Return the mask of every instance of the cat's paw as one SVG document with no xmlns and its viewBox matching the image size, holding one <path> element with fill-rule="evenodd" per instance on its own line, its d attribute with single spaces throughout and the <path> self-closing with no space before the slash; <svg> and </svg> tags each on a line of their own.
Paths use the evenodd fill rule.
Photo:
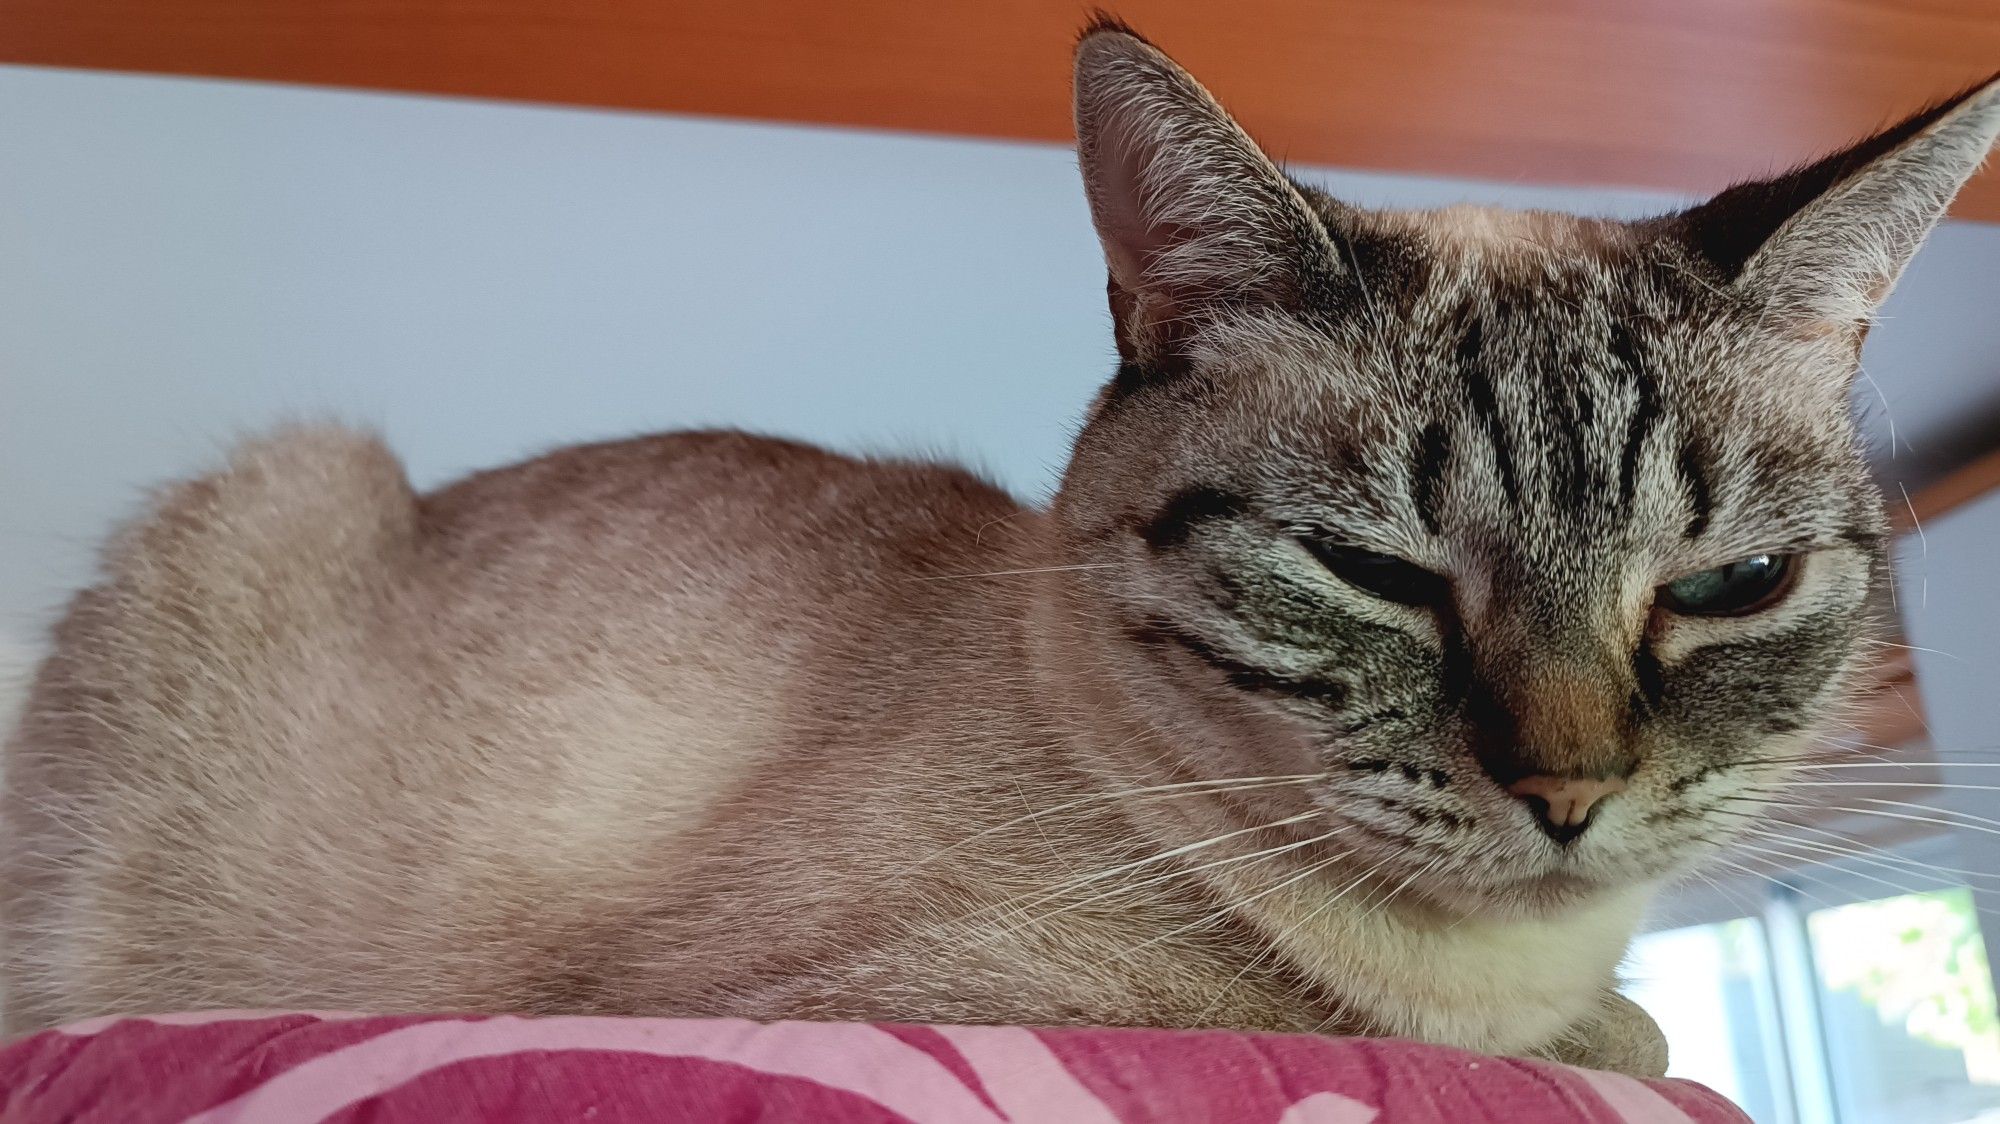
<svg viewBox="0 0 2000 1124">
<path fill-rule="evenodd" d="M 1664 1077 L 1668 1062 L 1668 1049 L 1665 1037 L 1653 1019 L 1633 1001 L 1613 991 L 1607 994 L 1593 1013 L 1538 1054 L 1549 1059 L 1581 1067 L 1611 1071 L 1642 1078 Z"/>
</svg>

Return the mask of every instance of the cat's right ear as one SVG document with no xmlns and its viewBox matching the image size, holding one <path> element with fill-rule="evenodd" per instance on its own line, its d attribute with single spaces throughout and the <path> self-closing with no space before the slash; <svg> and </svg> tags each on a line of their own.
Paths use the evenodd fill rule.
<svg viewBox="0 0 2000 1124">
<path fill-rule="evenodd" d="M 1293 184 L 1199 83 L 1159 50 L 1117 22 L 1102 18 L 1083 34 L 1075 54 L 1075 116 L 1080 162 L 1089 203 L 1109 268 L 1111 302 L 1121 356 L 1127 363 L 1165 370 L 1180 362 L 1179 348 L 1204 319 L 1224 309 L 1263 305 L 1300 305 L 1314 270 L 1332 269 L 1333 249 L 1325 228 Z"/>
<path fill-rule="evenodd" d="M 1738 291 L 1764 306 L 1773 325 L 1812 336 L 1837 338 L 1857 347 L 1874 313 L 1962 185 L 1977 171 L 2000 133 L 2000 74 L 1843 150 L 1771 180 L 1741 184 L 1662 224 L 1717 269 Z"/>
</svg>

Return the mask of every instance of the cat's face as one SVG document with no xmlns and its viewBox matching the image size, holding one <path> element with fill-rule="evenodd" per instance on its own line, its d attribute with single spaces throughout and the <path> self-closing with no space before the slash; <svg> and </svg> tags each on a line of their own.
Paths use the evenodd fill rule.
<svg viewBox="0 0 2000 1124">
<path fill-rule="evenodd" d="M 1835 718 L 1881 561 L 1887 526 L 1849 415 L 1848 389 L 1866 316 L 1944 202 L 1935 177 L 1914 176 L 1922 222 L 1888 223 L 1900 196 L 1881 183 L 1860 217 L 1811 209 L 1964 116 L 1935 112 L 1842 166 L 1805 169 L 1808 191 L 1734 192 L 1686 215 L 1638 225 L 1471 211 L 1365 214 L 1286 182 L 1186 76 L 1138 41 L 1109 32 L 1086 40 L 1079 61 L 1079 123 L 1086 177 L 1109 259 L 1124 368 L 1093 409 L 1054 509 L 1073 573 L 1110 679 L 1141 707 L 1166 699 L 1190 768 L 1214 777 L 1318 775 L 1308 788 L 1356 862 L 1446 905 L 1516 909 L 1673 874 L 1753 820 L 1771 774 Z"/>
<path fill-rule="evenodd" d="M 1411 232 L 1403 282 L 1379 285 L 1380 312 L 1313 326 L 1254 319 L 1221 330 L 1185 372 L 1108 395 L 1082 437 L 1064 501 L 1073 558 L 1117 565 L 1077 573 L 1123 626 L 1127 674 L 1164 678 L 1208 701 L 1205 717 L 1244 740 L 1243 776 L 1327 771 L 1316 797 L 1353 830 L 1343 846 L 1463 896 L 1660 877 L 1727 835 L 1754 810 L 1739 763 L 1796 754 L 1803 734 L 1826 720 L 1850 662 L 1885 526 L 1840 393 L 1780 393 L 1800 381 L 1785 366 L 1820 361 L 1813 350 L 1763 341 L 1754 319 L 1634 254 L 1579 262 L 1505 246 L 1506 263 Z M 1506 786 L 1538 773 L 1624 781 L 1625 790 L 1591 808 L 1587 829 L 1562 844 Z"/>
</svg>

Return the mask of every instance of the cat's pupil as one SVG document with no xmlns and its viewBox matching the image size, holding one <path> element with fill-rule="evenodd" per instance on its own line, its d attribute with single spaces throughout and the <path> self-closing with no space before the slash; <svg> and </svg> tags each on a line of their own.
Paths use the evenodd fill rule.
<svg viewBox="0 0 2000 1124">
<path fill-rule="evenodd" d="M 1685 576 L 1661 587 L 1660 601 L 1668 609 L 1688 615 L 1740 615 L 1762 609 L 1775 602 L 1789 584 L 1793 561 L 1787 555 L 1759 554 L 1745 559 Z"/>
<path fill-rule="evenodd" d="M 1360 548 L 1307 540 L 1305 545 L 1328 570 L 1347 583 L 1371 595 L 1400 604 L 1417 605 L 1435 604 L 1445 595 L 1447 584 L 1443 577 L 1399 558 Z"/>
</svg>

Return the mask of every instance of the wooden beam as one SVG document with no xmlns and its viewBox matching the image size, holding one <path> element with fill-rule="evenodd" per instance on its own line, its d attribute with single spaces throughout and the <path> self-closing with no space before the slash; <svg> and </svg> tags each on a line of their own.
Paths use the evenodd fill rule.
<svg viewBox="0 0 2000 1124">
<path fill-rule="evenodd" d="M 1988 0 L 1490 0 L 1124 0 L 1116 9 L 1196 70 L 1278 154 L 1291 161 L 1514 181 L 1628 185 L 1700 193 L 1804 159 L 1989 74 L 2000 64 L 2000 5 Z M 939 3 L 930 0 L 8 0 L 0 4 L 0 62 L 217 76 L 1041 140 L 1068 139 L 1068 47 L 1086 8 L 1074 0 Z M 1988 173 L 1962 197 L 1961 216 L 2000 220 L 2000 174 Z"/>
<path fill-rule="evenodd" d="M 1996 450 L 1959 468 L 1911 496 L 1908 504 L 1901 507 L 1891 503 L 1891 516 L 1900 532 L 1912 530 L 1918 523 L 1928 521 L 1976 499 L 2000 487 L 2000 450 Z"/>
<path fill-rule="evenodd" d="M 1903 650 L 1891 648 L 1889 655 L 1869 670 L 1867 684 L 1857 695 L 1856 708 L 1851 720 L 1862 741 L 1872 746 L 1896 748 L 1910 743 L 1927 734 L 1927 721 L 1914 673 Z"/>
</svg>

